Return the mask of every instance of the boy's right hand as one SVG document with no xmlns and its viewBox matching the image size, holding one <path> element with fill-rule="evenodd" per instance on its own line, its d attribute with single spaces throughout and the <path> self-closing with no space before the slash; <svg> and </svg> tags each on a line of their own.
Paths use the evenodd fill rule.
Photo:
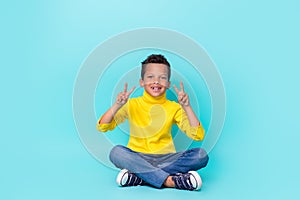
<svg viewBox="0 0 300 200">
<path fill-rule="evenodd" d="M 128 100 L 129 97 L 134 90 L 135 88 L 135 86 L 131 88 L 131 89 L 128 93 L 127 90 L 128 85 L 126 82 L 124 86 L 124 91 L 119 93 L 116 100 L 116 104 L 120 105 L 118 106 L 123 106 Z"/>
</svg>

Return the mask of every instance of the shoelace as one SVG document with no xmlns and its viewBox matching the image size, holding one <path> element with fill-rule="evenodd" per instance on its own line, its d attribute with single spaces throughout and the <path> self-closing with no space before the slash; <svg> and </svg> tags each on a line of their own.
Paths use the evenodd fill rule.
<svg viewBox="0 0 300 200">
<path fill-rule="evenodd" d="M 135 175 L 136 174 L 130 173 L 128 171 L 128 179 L 125 185 L 128 186 L 135 186 L 142 185 L 144 181 L 140 178 Z"/>
<path fill-rule="evenodd" d="M 175 184 L 175 187 L 178 189 L 193 190 L 195 189 L 192 184 L 190 178 L 191 174 L 187 173 L 186 174 L 182 174 L 173 176 L 173 180 Z"/>
</svg>

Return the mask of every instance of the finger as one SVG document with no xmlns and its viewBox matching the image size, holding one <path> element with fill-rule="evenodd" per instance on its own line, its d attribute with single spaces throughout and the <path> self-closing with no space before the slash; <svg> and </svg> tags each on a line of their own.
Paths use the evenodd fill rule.
<svg viewBox="0 0 300 200">
<path fill-rule="evenodd" d="M 188 96 L 184 96 L 182 99 L 183 102 L 187 102 L 188 100 Z"/>
<path fill-rule="evenodd" d="M 182 101 L 183 99 L 183 95 L 178 95 L 178 101 Z"/>
<path fill-rule="evenodd" d="M 122 93 L 119 93 L 117 97 L 117 100 L 121 100 L 122 98 Z"/>
<path fill-rule="evenodd" d="M 124 93 L 128 92 L 127 91 L 128 84 L 126 83 L 125 82 L 124 89 Z"/>
<path fill-rule="evenodd" d="M 130 96 L 133 91 L 135 90 L 136 86 L 132 87 L 131 89 L 127 94 L 127 96 Z"/>
<path fill-rule="evenodd" d="M 117 104 L 120 104 L 121 102 L 121 94 L 118 95 L 116 100 Z"/>
<path fill-rule="evenodd" d="M 177 93 L 178 95 L 179 91 L 176 85 L 172 86 L 174 87 L 176 93 Z"/>
<path fill-rule="evenodd" d="M 184 87 L 182 81 L 180 81 L 180 89 L 183 93 L 184 91 Z"/>
<path fill-rule="evenodd" d="M 189 105 L 189 96 L 186 94 L 184 98 L 185 104 L 188 105 Z"/>
</svg>

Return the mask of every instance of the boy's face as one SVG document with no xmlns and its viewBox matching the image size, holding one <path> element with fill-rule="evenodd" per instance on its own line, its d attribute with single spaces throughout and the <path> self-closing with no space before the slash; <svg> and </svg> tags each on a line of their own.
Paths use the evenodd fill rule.
<svg viewBox="0 0 300 200">
<path fill-rule="evenodd" d="M 154 97 L 157 97 L 163 95 L 170 86 L 170 83 L 168 79 L 168 68 L 165 64 L 150 63 L 146 65 L 146 68 L 145 73 L 143 79 L 140 80 L 140 86 L 144 88 L 147 93 Z"/>
</svg>

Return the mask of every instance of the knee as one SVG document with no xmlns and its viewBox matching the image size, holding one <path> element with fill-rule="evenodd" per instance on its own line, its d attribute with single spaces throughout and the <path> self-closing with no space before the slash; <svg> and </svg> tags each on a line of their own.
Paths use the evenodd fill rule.
<svg viewBox="0 0 300 200">
<path fill-rule="evenodd" d="M 207 165 L 209 158 L 207 152 L 202 148 L 198 148 L 198 152 L 199 160 L 201 164 L 201 168 L 205 167 Z"/>
<path fill-rule="evenodd" d="M 113 163 L 115 163 L 116 159 L 118 159 L 122 157 L 121 155 L 124 153 L 126 147 L 125 147 L 121 145 L 117 145 L 113 147 L 110 152 L 109 157 L 110 161 Z"/>
</svg>

